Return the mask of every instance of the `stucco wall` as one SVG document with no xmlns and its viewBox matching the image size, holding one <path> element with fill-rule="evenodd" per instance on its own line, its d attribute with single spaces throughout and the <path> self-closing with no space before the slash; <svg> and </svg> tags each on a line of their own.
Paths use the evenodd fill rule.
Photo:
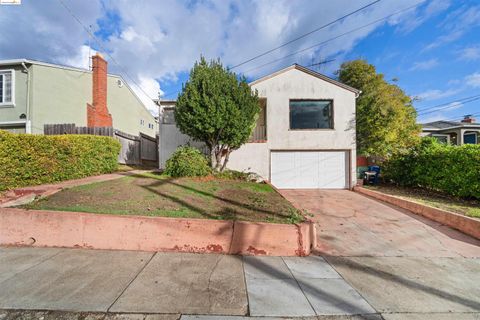
<svg viewBox="0 0 480 320">
<path fill-rule="evenodd" d="M 0 70 L 9 70 L 14 69 L 14 75 L 15 81 L 14 92 L 15 100 L 13 104 L 4 105 L 0 106 L 0 122 L 23 121 L 19 118 L 21 114 L 26 114 L 26 110 L 27 92 L 26 88 L 27 74 L 23 72 L 23 66 L 1 66 Z"/>
<path fill-rule="evenodd" d="M 227 166 L 230 169 L 239 171 L 252 172 L 256 173 L 265 179 L 269 179 L 269 170 L 270 156 L 268 147 L 266 143 L 247 143 L 231 153 L 229 159 Z"/>
<path fill-rule="evenodd" d="M 87 103 L 92 103 L 92 72 L 64 68 L 60 68 L 34 64 L 29 67 L 30 73 L 30 107 L 31 113 L 30 118 L 32 125 L 32 133 L 42 134 L 44 124 L 65 123 L 74 123 L 78 126 L 87 126 Z M 141 132 L 152 137 L 156 136 L 158 129 L 154 118 L 126 84 L 120 87 L 117 83 L 118 76 L 108 75 L 107 107 L 112 115 L 114 128 L 136 136 Z M 15 107 L 0 108 L 0 122 L 19 120 L 19 115 L 26 112 L 26 83 L 27 75 L 21 71 L 21 66 L 15 66 L 16 71 L 15 76 Z M 149 128 L 148 123 L 153 124 L 153 128 Z M 2 69 L 10 69 L 13 67 L 2 67 Z M 143 125 L 140 120 L 144 120 Z"/>
</svg>

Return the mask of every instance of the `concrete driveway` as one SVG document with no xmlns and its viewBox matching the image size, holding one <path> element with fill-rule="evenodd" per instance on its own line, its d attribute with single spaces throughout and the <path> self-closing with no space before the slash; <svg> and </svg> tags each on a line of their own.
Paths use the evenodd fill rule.
<svg viewBox="0 0 480 320">
<path fill-rule="evenodd" d="M 318 238 L 317 254 L 323 255 L 342 277 L 351 285 L 386 319 L 480 319 L 480 241 L 465 235 L 450 228 L 400 209 L 347 190 L 281 190 L 282 194 L 299 208 L 307 210 L 317 224 Z"/>
</svg>

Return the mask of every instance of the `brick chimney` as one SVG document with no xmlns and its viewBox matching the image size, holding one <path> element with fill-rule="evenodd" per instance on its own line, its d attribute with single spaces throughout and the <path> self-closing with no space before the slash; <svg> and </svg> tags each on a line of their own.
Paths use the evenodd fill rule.
<svg viewBox="0 0 480 320">
<path fill-rule="evenodd" d="M 463 123 L 475 123 L 475 118 L 472 117 L 472 115 L 465 115 L 463 120 L 460 121 Z"/>
<path fill-rule="evenodd" d="M 107 61 L 98 53 L 92 57 L 93 72 L 92 75 L 92 95 L 93 99 L 92 104 L 87 104 L 87 123 L 88 127 L 112 127 L 112 118 L 107 107 Z"/>
</svg>

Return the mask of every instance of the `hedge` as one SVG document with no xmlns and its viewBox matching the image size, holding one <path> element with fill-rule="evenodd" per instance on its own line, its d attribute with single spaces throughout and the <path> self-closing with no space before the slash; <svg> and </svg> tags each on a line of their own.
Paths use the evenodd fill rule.
<svg viewBox="0 0 480 320">
<path fill-rule="evenodd" d="M 480 199 L 480 145 L 469 145 L 455 146 L 442 144 L 431 138 L 424 138 L 420 144 L 405 153 L 395 155 L 384 164 L 384 174 L 385 178 L 399 185 L 421 187 L 444 192 L 454 196 L 466 198 L 475 198 Z"/>
<path fill-rule="evenodd" d="M 109 137 L 85 135 L 63 135 L 55 136 L 15 134 L 0 130 L 0 190 L 4 190 L 32 185 L 36 185 L 106 173 L 111 173 L 117 169 L 117 159 L 120 148 L 120 143 L 114 139 Z"/>
</svg>

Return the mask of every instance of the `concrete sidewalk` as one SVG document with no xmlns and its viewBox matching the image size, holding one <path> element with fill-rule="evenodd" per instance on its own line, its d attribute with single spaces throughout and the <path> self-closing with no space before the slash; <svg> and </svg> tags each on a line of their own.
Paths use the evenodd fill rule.
<svg viewBox="0 0 480 320">
<path fill-rule="evenodd" d="M 182 315 L 222 315 L 211 319 L 223 319 L 227 316 L 290 317 L 314 317 L 318 315 L 336 315 L 373 314 L 377 312 L 321 257 L 298 258 L 294 257 L 246 257 L 209 254 L 150 253 L 144 252 L 41 248 L 0 248 L 0 310 L 45 310 L 60 311 L 89 312 L 96 316 L 113 316 L 117 314 L 135 314 L 135 318 L 158 319 L 152 316 L 165 315 L 162 319 L 174 319 Z M 5 317 L 13 317 L 14 311 L 5 312 Z"/>
</svg>

